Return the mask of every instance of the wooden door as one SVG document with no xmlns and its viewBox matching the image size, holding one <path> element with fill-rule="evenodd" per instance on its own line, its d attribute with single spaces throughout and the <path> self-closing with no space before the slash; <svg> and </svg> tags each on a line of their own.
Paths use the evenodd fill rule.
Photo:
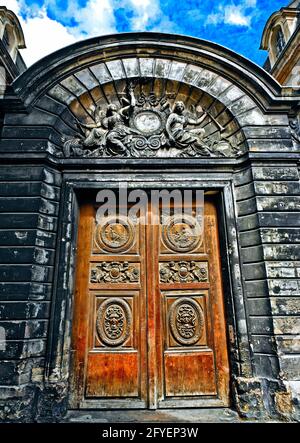
<svg viewBox="0 0 300 443">
<path fill-rule="evenodd" d="M 229 368 L 227 352 L 216 205 L 213 200 L 206 198 L 204 207 L 203 230 L 193 234 L 197 220 L 192 213 L 179 220 L 176 213 L 163 220 L 159 205 L 150 205 L 148 224 L 142 224 L 138 218 L 132 220 L 124 216 L 96 222 L 96 208 L 91 204 L 81 205 L 78 242 L 76 287 L 72 342 L 73 366 L 71 385 L 71 408 L 148 408 L 229 406 Z"/>
</svg>

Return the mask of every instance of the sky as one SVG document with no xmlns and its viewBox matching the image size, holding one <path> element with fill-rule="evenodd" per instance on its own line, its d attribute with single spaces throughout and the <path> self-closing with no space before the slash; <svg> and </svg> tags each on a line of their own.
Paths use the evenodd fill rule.
<svg viewBox="0 0 300 443">
<path fill-rule="evenodd" d="M 188 35 L 212 41 L 227 47 L 250 59 L 262 66 L 268 54 L 264 51 L 259 50 L 260 42 L 264 26 L 271 14 L 289 3 L 288 0 L 56 0 L 0 0 L 0 4 L 12 10 L 18 15 L 24 32 L 27 49 L 20 51 L 28 66 L 50 53 L 65 46 L 87 38 L 120 32 L 141 31 L 155 31 Z"/>
</svg>

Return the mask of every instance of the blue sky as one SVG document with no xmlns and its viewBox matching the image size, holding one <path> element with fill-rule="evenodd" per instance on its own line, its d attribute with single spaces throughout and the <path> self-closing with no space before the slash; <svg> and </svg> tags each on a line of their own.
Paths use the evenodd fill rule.
<svg viewBox="0 0 300 443">
<path fill-rule="evenodd" d="M 266 52 L 259 50 L 262 32 L 266 21 L 273 12 L 288 4 L 288 0 L 114 0 L 0 0 L 0 4 L 4 4 L 20 16 L 28 49 L 24 50 L 22 54 L 28 65 L 45 55 L 66 45 L 85 38 L 117 32 L 140 31 L 157 31 L 183 34 L 214 41 L 231 49 L 262 65 L 266 58 Z"/>
</svg>

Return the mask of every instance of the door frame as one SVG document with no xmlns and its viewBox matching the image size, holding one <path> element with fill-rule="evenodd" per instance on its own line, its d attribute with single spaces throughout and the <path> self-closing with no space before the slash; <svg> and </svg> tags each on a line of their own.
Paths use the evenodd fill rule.
<svg viewBox="0 0 300 443">
<path fill-rule="evenodd" d="M 72 323 L 74 303 L 77 235 L 79 212 L 79 200 L 83 193 L 96 191 L 102 189 L 117 189 L 120 183 L 128 183 L 128 190 L 137 189 L 200 189 L 219 192 L 219 208 L 218 215 L 220 243 L 221 247 L 222 275 L 224 291 L 225 319 L 227 335 L 228 352 L 230 364 L 231 380 L 238 377 L 246 377 L 251 372 L 251 350 L 249 344 L 246 307 L 244 297 L 240 251 L 236 225 L 237 215 L 234 199 L 234 191 L 232 173 L 228 179 L 209 179 L 206 173 L 189 173 L 185 178 L 184 174 L 174 173 L 161 173 L 146 171 L 146 177 L 141 171 L 134 173 L 109 173 L 97 174 L 70 172 L 64 173 L 59 218 L 59 227 L 56 256 L 54 284 L 45 367 L 45 384 L 53 386 L 57 384 L 63 387 L 67 401 L 69 395 L 68 388 L 72 357 L 71 352 Z"/>
</svg>

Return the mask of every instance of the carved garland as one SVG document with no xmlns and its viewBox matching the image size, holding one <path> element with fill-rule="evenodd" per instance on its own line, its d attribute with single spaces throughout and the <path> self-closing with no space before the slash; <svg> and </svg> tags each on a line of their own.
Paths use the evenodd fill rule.
<svg viewBox="0 0 300 443">
<path fill-rule="evenodd" d="M 160 281 L 163 283 L 189 282 L 207 282 L 208 278 L 207 264 L 205 263 L 191 261 L 191 262 L 182 261 L 178 262 L 160 263 Z"/>
<path fill-rule="evenodd" d="M 128 263 L 129 262 L 101 262 L 93 267 L 91 270 L 90 283 L 114 283 L 127 282 L 131 283 L 139 281 L 139 275 L 140 275 L 138 267 Z"/>
</svg>

